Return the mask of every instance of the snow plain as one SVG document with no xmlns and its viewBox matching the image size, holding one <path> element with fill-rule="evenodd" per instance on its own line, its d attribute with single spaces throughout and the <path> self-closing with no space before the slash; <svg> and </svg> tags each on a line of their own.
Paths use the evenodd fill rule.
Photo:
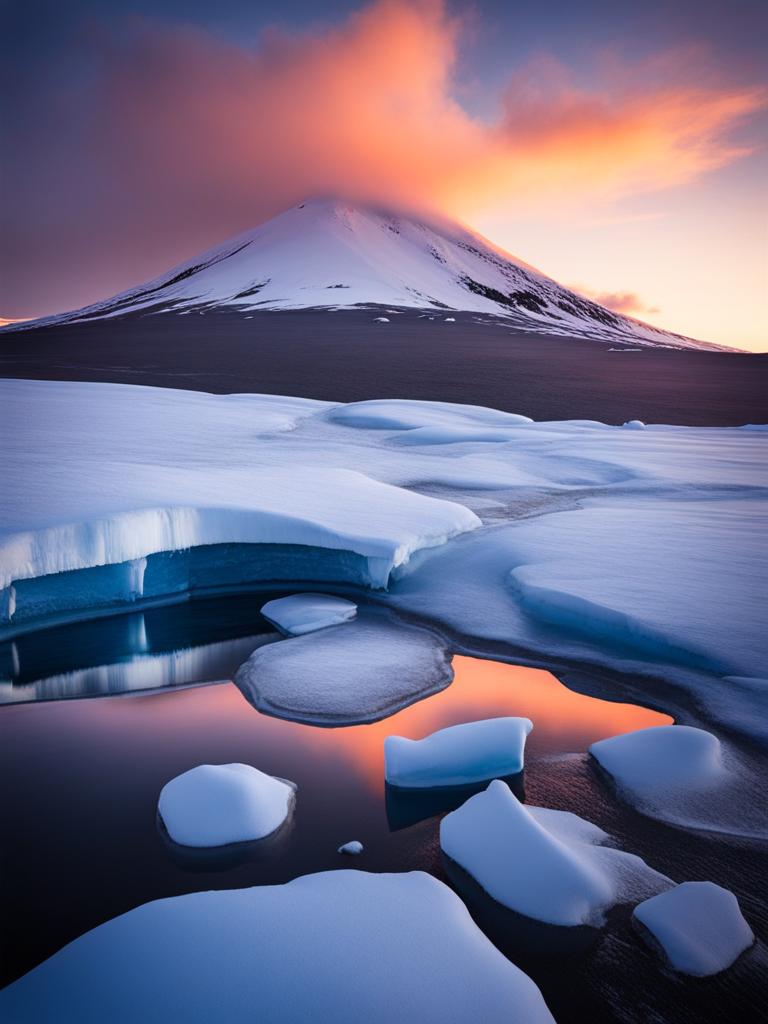
<svg viewBox="0 0 768 1024">
<path fill-rule="evenodd" d="M 250 765 L 236 764 L 199 765 L 172 779 L 162 787 L 158 803 L 158 812 L 171 840 L 182 845 L 194 847 L 213 847 L 242 842 L 260 840 L 272 834 L 286 822 L 293 808 L 296 788 L 294 784 L 268 775 Z"/>
<path fill-rule="evenodd" d="M 555 1024 L 536 985 L 485 939 L 459 898 L 445 885 L 425 873 L 379 874 L 342 870 L 300 877 L 286 884 L 225 891 L 200 892 L 147 903 L 86 933 L 0 993 L 0 1017 L 15 1024 L 58 1024 L 65 1019 L 83 1024 L 166 1024 L 173 1019 L 198 1024 L 220 1021 L 230 1024 L 305 1024 L 309 1021 L 331 1021 L 342 1024 L 440 1021 L 449 1024 L 480 1020 L 492 1024 Z"/>
<path fill-rule="evenodd" d="M 704 977 L 716 974 L 730 967 L 739 956 L 754 943 L 755 937 L 741 913 L 737 899 L 731 892 L 711 882 L 686 882 L 641 903 L 633 910 L 633 923 L 639 925 L 638 930 L 647 943 L 659 951 L 673 970 L 693 976 Z"/>
<path fill-rule="evenodd" d="M 586 925 L 599 928 L 604 922 L 604 911 L 616 904 L 642 899 L 670 886 L 670 880 L 647 866 L 639 857 L 602 844 L 611 838 L 602 830 L 572 813 L 522 805 L 504 782 L 496 779 L 484 791 L 469 798 L 460 808 L 444 817 L 440 826 L 441 850 L 474 878 L 487 894 L 503 906 L 533 920 L 564 927 Z"/>
<path fill-rule="evenodd" d="M 8 381 L 0 383 L 0 399 L 8 422 L 16 424 L 0 453 L 3 477 L 15 483 L 0 494 L 0 634 L 5 636 L 59 615 L 87 615 L 96 609 L 284 579 L 332 593 L 336 587 L 379 587 L 377 600 L 438 630 L 457 648 L 607 669 L 633 681 L 633 700 L 654 702 L 663 679 L 667 706 L 686 720 L 764 740 L 768 737 L 764 646 L 768 437 L 765 431 L 648 425 L 638 431 L 589 421 L 533 423 L 490 410 L 438 403 L 376 401 L 347 406 L 270 396 L 220 396 L 117 385 Z"/>
<path fill-rule="evenodd" d="M 426 788 L 464 785 L 513 775 L 523 770 L 525 741 L 534 725 L 528 718 L 504 717 L 459 724 L 439 730 L 419 740 L 393 735 L 387 737 L 384 744 L 386 781 L 391 785 L 406 788 Z"/>
</svg>

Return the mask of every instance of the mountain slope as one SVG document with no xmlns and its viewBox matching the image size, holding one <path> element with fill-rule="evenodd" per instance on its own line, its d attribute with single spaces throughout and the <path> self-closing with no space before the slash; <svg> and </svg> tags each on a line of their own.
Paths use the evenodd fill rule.
<svg viewBox="0 0 768 1024">
<path fill-rule="evenodd" d="M 51 323 L 76 322 L 140 311 L 185 314 L 201 308 L 223 307 L 247 312 L 256 309 L 337 308 L 360 306 L 406 307 L 427 310 L 457 310 L 509 318 L 517 330 L 675 347 L 717 348 L 667 332 L 613 312 L 573 292 L 457 224 L 424 220 L 352 205 L 338 200 L 313 199 L 290 209 L 258 227 L 207 252 L 144 285 L 73 312 L 16 325 L 16 330 Z"/>
</svg>

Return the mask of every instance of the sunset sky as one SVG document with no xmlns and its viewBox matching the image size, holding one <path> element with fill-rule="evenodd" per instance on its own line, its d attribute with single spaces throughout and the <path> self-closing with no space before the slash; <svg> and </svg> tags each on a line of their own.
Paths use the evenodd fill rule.
<svg viewBox="0 0 768 1024">
<path fill-rule="evenodd" d="M 474 4 L 386 0 L 373 3 L 229 0 L 46 0 L 0 5 L 3 39 L 0 317 L 23 318 L 74 308 L 142 281 L 316 192 L 438 210 L 459 218 L 520 258 L 612 307 L 693 337 L 758 350 L 768 349 L 767 79 L 764 47 L 768 32 L 768 4 L 695 0 L 513 2 L 478 0 Z"/>
</svg>

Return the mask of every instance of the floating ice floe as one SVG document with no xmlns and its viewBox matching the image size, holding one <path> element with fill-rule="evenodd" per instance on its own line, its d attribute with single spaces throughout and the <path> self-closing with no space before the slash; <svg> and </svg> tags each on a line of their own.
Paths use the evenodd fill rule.
<svg viewBox="0 0 768 1024">
<path fill-rule="evenodd" d="M 380 316 L 382 317 L 378 317 L 374 318 L 374 322 L 377 323 L 389 323 L 390 321 L 388 317 Z"/>
<path fill-rule="evenodd" d="M 646 425 L 643 421 L 635 419 L 623 422 L 623 428 L 631 430 L 644 430 Z"/>
<path fill-rule="evenodd" d="M 669 879 L 648 867 L 640 858 L 602 844 L 611 838 L 596 826 L 571 813 L 523 806 L 504 782 L 495 779 L 484 792 L 476 794 L 440 822 L 440 842 L 443 852 L 463 869 L 500 905 L 536 921 L 559 926 L 602 926 L 606 910 L 615 904 L 644 898 L 671 884 Z"/>
<path fill-rule="evenodd" d="M 492 719 L 460 724 L 439 730 L 419 740 L 393 735 L 387 737 L 384 744 L 386 781 L 391 785 L 406 788 L 422 788 L 456 786 L 500 778 L 518 773 L 523 770 L 525 741 L 534 724 L 528 719 L 517 717 L 501 717 Z"/>
<path fill-rule="evenodd" d="M 730 967 L 739 956 L 754 943 L 754 936 L 740 909 L 737 899 L 730 891 L 710 882 L 686 882 L 642 902 L 633 910 L 633 921 L 644 940 L 661 955 L 670 967 L 678 972 L 699 977 L 712 976 Z"/>
<path fill-rule="evenodd" d="M 449 888 L 425 873 L 374 874 L 345 870 L 300 877 L 288 883 L 237 890 L 199 892 L 147 903 L 86 933 L 0 993 L 0 1017 L 16 1024 L 59 1024 L 64 1020 L 87 1024 L 167 1024 L 170 1019 L 198 1024 L 219 1021 L 229 1024 L 304 1024 L 309 1020 L 343 1024 L 439 1021 L 456 1024 L 482 1019 L 485 1024 L 555 1024 L 535 983 L 497 950 L 475 925 L 463 904 Z"/>
<path fill-rule="evenodd" d="M 355 840 L 345 843 L 337 849 L 338 854 L 351 855 L 358 855 L 362 853 L 364 848 L 362 842 Z"/>
<path fill-rule="evenodd" d="M 158 806 L 160 816 L 170 838 L 180 845 L 196 847 L 213 847 L 265 838 L 275 832 L 288 819 L 293 807 L 296 788 L 294 784 L 268 775 L 249 765 L 235 763 L 219 765 L 200 765 L 170 780 L 161 791 Z"/>
<path fill-rule="evenodd" d="M 328 595 L 309 593 L 302 593 L 271 601 L 265 604 L 261 610 L 263 616 L 285 633 L 292 635 L 300 635 L 352 620 L 357 615 L 357 604 L 345 599 Z"/>
<path fill-rule="evenodd" d="M 258 649 L 236 674 L 235 681 L 248 700 L 260 710 L 291 720 L 330 725 L 352 724 L 378 720 L 421 698 L 445 688 L 453 678 L 450 657 L 441 639 L 429 630 L 397 621 L 379 608 L 361 609 L 356 619 L 342 625 L 290 639 Z"/>
<path fill-rule="evenodd" d="M 599 741 L 590 746 L 590 753 L 615 782 L 620 792 L 640 810 L 668 821 L 686 823 L 688 806 L 703 802 L 709 803 L 731 781 L 730 774 L 724 764 L 720 741 L 714 735 L 698 728 L 679 725 L 650 727 Z"/>
</svg>

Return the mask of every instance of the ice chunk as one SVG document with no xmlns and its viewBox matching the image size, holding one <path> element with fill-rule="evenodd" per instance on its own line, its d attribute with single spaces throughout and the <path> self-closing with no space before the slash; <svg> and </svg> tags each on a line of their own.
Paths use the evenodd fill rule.
<svg viewBox="0 0 768 1024">
<path fill-rule="evenodd" d="M 633 910 L 633 920 L 645 941 L 660 952 L 673 970 L 698 977 L 714 975 L 728 968 L 754 941 L 754 935 L 742 914 L 736 897 L 729 891 L 711 882 L 686 882 L 641 903 Z"/>
<path fill-rule="evenodd" d="M 235 763 L 219 765 L 201 765 L 191 769 L 169 781 L 160 792 L 158 810 L 170 838 L 181 845 L 197 847 L 212 847 L 265 838 L 277 830 L 290 815 L 294 803 L 295 785 L 268 775 L 249 765 Z"/>
<path fill-rule="evenodd" d="M 645 424 L 642 420 L 633 419 L 623 423 L 623 428 L 631 430 L 645 430 Z"/>
<path fill-rule="evenodd" d="M 519 802 L 505 783 L 495 779 L 483 793 L 476 794 L 442 820 L 440 828 L 441 850 L 474 878 L 490 896 L 505 907 L 534 920 L 560 926 L 603 925 L 605 910 L 615 904 L 665 889 L 670 881 L 650 868 L 638 857 L 599 844 L 610 838 L 602 830 L 575 815 L 547 809 L 528 808 Z"/>
<path fill-rule="evenodd" d="M 630 801 L 657 816 L 659 811 L 669 819 L 687 798 L 709 794 L 727 784 L 729 774 L 723 763 L 720 741 L 713 735 L 699 728 L 677 725 L 650 727 L 599 741 L 590 746 L 590 753 L 615 782 Z"/>
<path fill-rule="evenodd" d="M 462 903 L 448 887 L 423 872 L 383 874 L 341 870 L 300 877 L 286 884 L 189 894 L 147 903 L 86 933 L 0 993 L 0 1018 L 20 1024 L 58 1024 L 65 1018 L 83 1024 L 166 1024 L 170 1021 L 289 1024 L 316 1022 L 388 1024 L 443 1021 L 454 1024 L 482 1020 L 484 1024 L 555 1024 L 536 985 L 493 946 L 476 926 Z"/>
<path fill-rule="evenodd" d="M 450 658 L 441 639 L 429 630 L 397 621 L 381 608 L 360 609 L 356 620 L 258 649 L 238 671 L 235 681 L 248 700 L 260 710 L 288 719 L 319 724 L 337 725 L 376 721 L 423 697 L 445 688 L 453 678 Z"/>
<path fill-rule="evenodd" d="M 355 618 L 358 605 L 345 599 L 328 595 L 309 593 L 302 593 L 271 601 L 264 605 L 261 610 L 263 616 L 285 633 L 292 635 L 299 635 L 343 623 Z"/>
<path fill-rule="evenodd" d="M 384 743 L 386 781 L 392 785 L 407 788 L 454 786 L 485 781 L 519 773 L 523 769 L 525 740 L 534 725 L 528 718 L 501 717 L 460 724 L 439 730 L 418 741 L 395 735 L 388 736 Z"/>
<path fill-rule="evenodd" d="M 362 842 L 355 840 L 346 843 L 339 847 L 337 852 L 340 854 L 353 855 L 358 855 L 362 853 L 364 848 Z"/>
<path fill-rule="evenodd" d="M 374 318 L 374 322 L 377 323 L 389 323 L 390 321 L 388 317 L 380 316 L 382 317 L 378 317 Z"/>
</svg>

